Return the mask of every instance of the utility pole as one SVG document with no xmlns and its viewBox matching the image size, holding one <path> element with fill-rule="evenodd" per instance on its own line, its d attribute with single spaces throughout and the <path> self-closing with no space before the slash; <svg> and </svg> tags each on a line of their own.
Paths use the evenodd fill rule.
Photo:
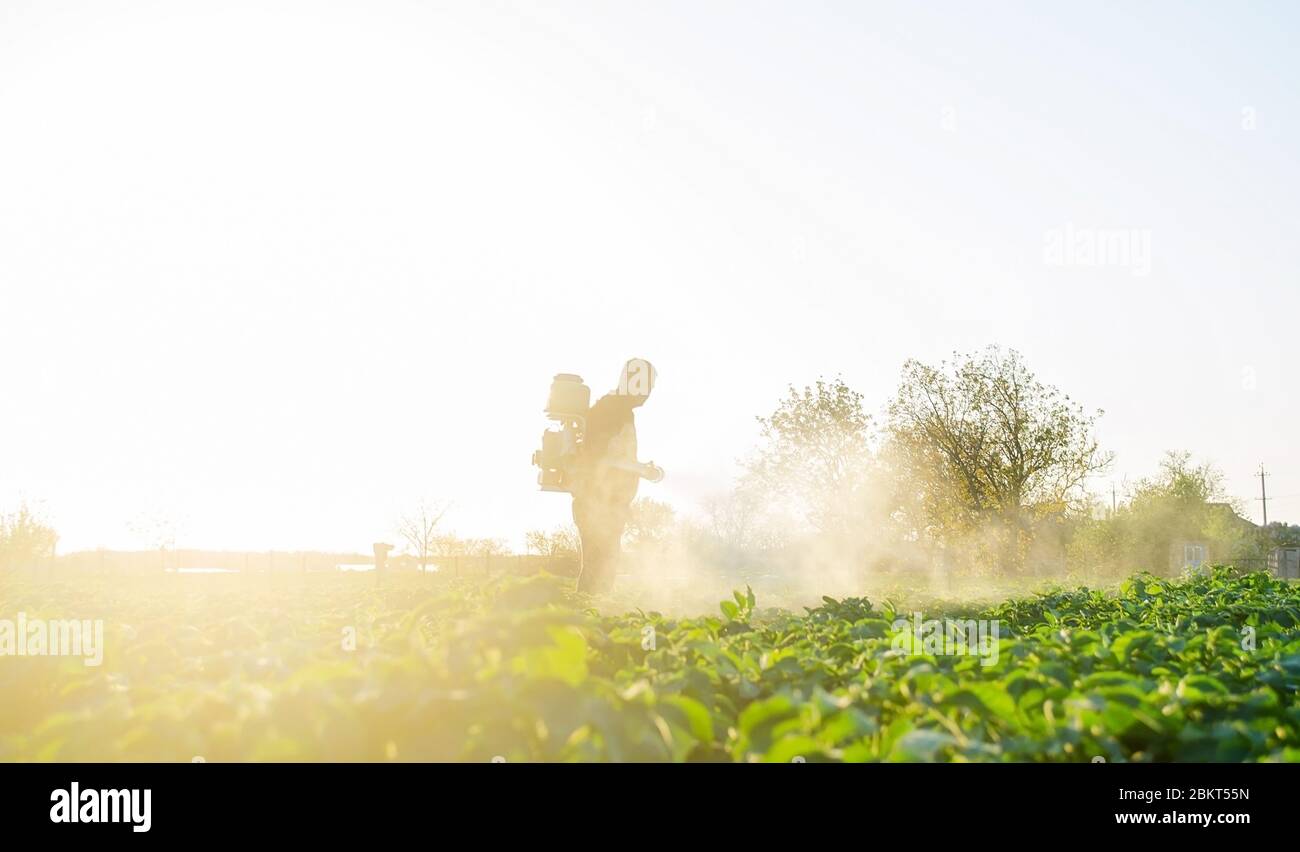
<svg viewBox="0 0 1300 852">
<path fill-rule="evenodd" d="M 1116 491 L 1114 483 L 1112 483 L 1111 491 L 1112 493 L 1112 515 L 1113 517 L 1117 510 L 1116 497 Z"/>
<path fill-rule="evenodd" d="M 1267 474 L 1261 462 L 1259 473 L 1256 475 L 1260 478 L 1261 484 L 1261 498 L 1259 498 L 1262 503 L 1263 513 L 1263 525 L 1266 529 L 1268 525 L 1267 506 L 1267 499 L 1265 478 Z"/>
</svg>

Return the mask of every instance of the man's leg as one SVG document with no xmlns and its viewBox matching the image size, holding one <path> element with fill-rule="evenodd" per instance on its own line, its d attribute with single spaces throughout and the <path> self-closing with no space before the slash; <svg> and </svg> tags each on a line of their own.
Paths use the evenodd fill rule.
<svg viewBox="0 0 1300 852">
<path fill-rule="evenodd" d="M 615 567 L 614 562 L 617 551 L 612 545 L 611 536 L 606 528 L 601 527 L 596 529 L 589 529 L 581 535 L 581 570 L 577 585 L 577 590 L 587 594 L 599 594 L 608 591 L 613 584 Z"/>
<path fill-rule="evenodd" d="M 578 532 L 579 546 L 579 568 L 576 589 L 581 592 L 591 592 L 589 587 L 593 580 L 597 558 L 596 530 L 587 501 L 575 496 L 572 507 L 573 519 Z"/>
<path fill-rule="evenodd" d="M 598 594 L 608 591 L 613 585 L 623 528 L 618 522 L 617 514 L 609 512 L 605 506 L 594 509 L 576 500 L 574 506 L 574 519 L 579 531 L 581 550 L 581 566 L 577 586 L 578 591 L 589 594 Z"/>
</svg>

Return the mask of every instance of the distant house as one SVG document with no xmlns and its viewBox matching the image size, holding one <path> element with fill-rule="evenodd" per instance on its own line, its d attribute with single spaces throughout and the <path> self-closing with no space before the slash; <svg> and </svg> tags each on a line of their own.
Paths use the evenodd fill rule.
<svg viewBox="0 0 1300 852">
<path fill-rule="evenodd" d="M 1176 538 L 1170 543 L 1169 558 L 1169 569 L 1176 574 L 1185 571 L 1198 571 L 1209 565 L 1231 563 L 1237 555 L 1232 550 L 1234 540 L 1256 533 L 1259 528 L 1253 523 L 1237 514 L 1236 510 L 1228 503 L 1210 503 L 1205 507 L 1210 514 L 1204 534 L 1194 537 Z"/>
<path fill-rule="evenodd" d="M 1170 544 L 1170 569 L 1176 573 L 1186 570 L 1198 570 L 1209 561 L 1210 544 L 1202 540 L 1179 540 Z"/>
</svg>

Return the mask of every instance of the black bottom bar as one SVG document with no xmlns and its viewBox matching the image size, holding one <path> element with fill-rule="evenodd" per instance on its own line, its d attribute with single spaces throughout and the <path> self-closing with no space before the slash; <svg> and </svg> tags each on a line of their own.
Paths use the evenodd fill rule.
<svg viewBox="0 0 1300 852">
<path fill-rule="evenodd" d="M 702 821 L 753 838 L 752 830 L 843 833 L 862 820 L 916 832 L 919 838 L 968 835 L 995 842 L 1001 829 L 1016 833 L 1032 827 L 1053 832 L 1052 838 L 1200 833 L 1220 840 L 1256 830 L 1287 830 L 1295 818 L 1291 790 L 1300 770 L 1280 765 L 1017 765 L 694 766 L 242 764 L 9 765 L 0 765 L 3 829 L 88 841 L 156 837 L 172 839 L 377 839 L 402 833 L 446 840 L 465 832 L 497 842 L 515 832 L 535 842 L 599 828 L 649 834 Z M 78 805 L 75 822 L 70 811 L 74 792 Z"/>
</svg>

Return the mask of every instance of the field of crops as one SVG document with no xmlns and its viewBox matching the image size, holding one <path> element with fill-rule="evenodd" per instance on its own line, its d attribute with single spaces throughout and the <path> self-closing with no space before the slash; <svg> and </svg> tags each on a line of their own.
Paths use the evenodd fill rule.
<svg viewBox="0 0 1300 852">
<path fill-rule="evenodd" d="M 997 654 L 978 656 L 918 640 L 911 611 L 865 599 L 830 600 L 800 613 L 765 608 L 743 591 L 721 604 L 716 616 L 674 618 L 646 611 L 605 616 L 573 599 L 562 581 L 544 576 L 477 589 L 419 577 L 394 578 L 381 588 L 365 576 L 310 577 L 276 581 L 228 576 L 42 582 L 29 577 L 0 579 L 0 617 L 103 619 L 105 652 L 99 667 L 71 657 L 2 656 L 0 664 L 0 760 L 262 760 L 1043 761 L 1300 760 L 1300 587 L 1267 576 L 1218 573 L 1176 582 L 1140 576 L 1111 591 L 1061 590 L 976 608 L 953 607 L 923 615 L 998 622 Z"/>
</svg>

